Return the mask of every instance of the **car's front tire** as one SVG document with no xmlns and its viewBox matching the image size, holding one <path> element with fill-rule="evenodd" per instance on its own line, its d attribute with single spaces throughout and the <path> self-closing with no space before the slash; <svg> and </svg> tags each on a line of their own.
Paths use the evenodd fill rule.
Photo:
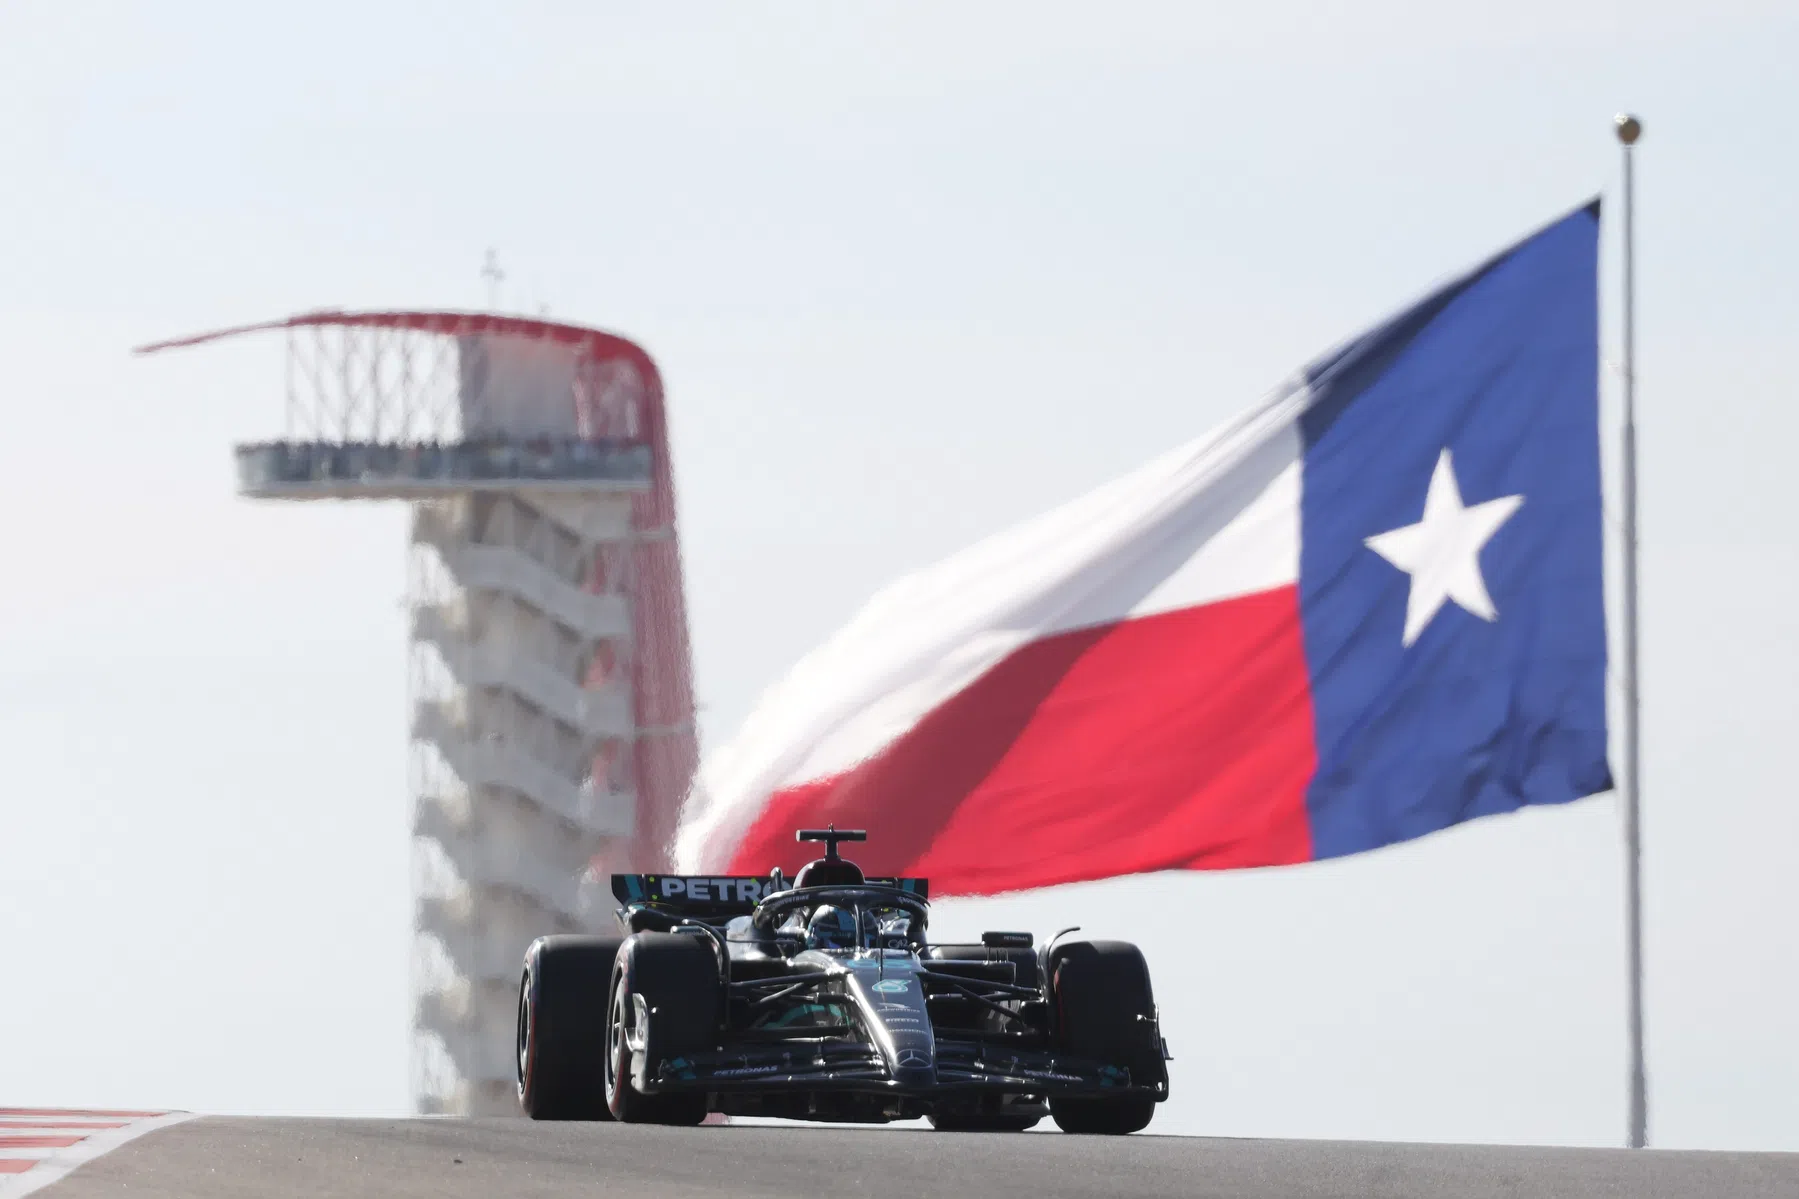
<svg viewBox="0 0 1799 1199">
<path fill-rule="evenodd" d="M 1155 1007 L 1147 965 L 1139 949 L 1127 943 L 1074 941 L 1056 946 L 1049 961 L 1050 997 L 1058 1044 L 1072 1054 L 1128 1069 L 1134 1086 L 1151 1085 L 1166 1078 L 1160 1038 L 1156 1032 Z M 1065 1133 L 1120 1135 L 1140 1131 L 1153 1119 L 1157 1095 L 1134 1093 L 1111 1098 L 1051 1098 L 1051 1117 Z"/>
<path fill-rule="evenodd" d="M 651 1095 L 638 1091 L 632 1080 L 633 1043 L 644 1046 L 652 1057 L 651 1070 L 664 1060 L 716 1047 L 720 1014 L 720 983 L 717 958 L 711 941 L 690 934 L 638 933 L 626 941 L 612 969 L 609 1003 L 605 1019 L 604 1088 L 606 1103 L 613 1117 L 622 1122 L 697 1126 L 708 1114 L 708 1096 L 703 1092 Z"/>
<path fill-rule="evenodd" d="M 621 941 L 614 937 L 561 935 L 541 938 L 527 950 L 519 996 L 516 1041 L 517 1092 L 522 1109 L 531 1118 L 541 1120 L 610 1120 L 603 1087 L 607 988 Z"/>
</svg>

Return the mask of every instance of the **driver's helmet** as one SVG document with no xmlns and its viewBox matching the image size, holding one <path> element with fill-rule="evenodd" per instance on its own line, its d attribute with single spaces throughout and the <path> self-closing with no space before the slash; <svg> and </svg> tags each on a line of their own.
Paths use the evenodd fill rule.
<svg viewBox="0 0 1799 1199">
<path fill-rule="evenodd" d="M 808 947 L 816 949 L 849 949 L 858 947 L 859 940 L 856 922 L 852 913 L 836 906 L 825 904 L 815 909 L 808 920 L 806 936 Z"/>
</svg>

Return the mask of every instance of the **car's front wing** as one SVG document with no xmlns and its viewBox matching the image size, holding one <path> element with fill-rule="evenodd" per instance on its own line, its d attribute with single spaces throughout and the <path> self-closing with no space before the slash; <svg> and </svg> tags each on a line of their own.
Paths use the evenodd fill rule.
<svg viewBox="0 0 1799 1199">
<path fill-rule="evenodd" d="M 870 1043 L 842 1038 L 755 1043 L 661 1059 L 652 1071 L 641 1055 L 636 1063 L 634 1083 L 644 1093 L 688 1091 L 740 1091 L 857 1092 L 869 1094 L 968 1092 L 1028 1093 L 1046 1096 L 1117 1096 L 1133 1093 L 1164 1094 L 1158 1083 L 1136 1084 L 1126 1068 L 1054 1051 L 945 1039 L 936 1041 L 934 1081 L 903 1086 L 891 1076 L 878 1051 Z"/>
</svg>

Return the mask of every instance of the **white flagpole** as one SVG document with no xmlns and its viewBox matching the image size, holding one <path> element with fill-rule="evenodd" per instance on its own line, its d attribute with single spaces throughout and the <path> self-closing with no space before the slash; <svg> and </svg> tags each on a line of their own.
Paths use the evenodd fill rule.
<svg viewBox="0 0 1799 1199">
<path fill-rule="evenodd" d="M 1622 256 L 1623 266 L 1623 427 L 1622 438 L 1624 590 L 1624 735 L 1625 777 L 1622 792 L 1626 853 L 1628 982 L 1630 1070 L 1629 1147 L 1642 1148 L 1647 1144 L 1647 1092 L 1644 1047 L 1641 887 L 1640 784 L 1640 710 L 1638 632 L 1638 524 L 1635 402 L 1635 301 L 1633 148 L 1643 132 L 1639 119 L 1623 113 L 1615 119 L 1615 131 L 1622 146 L 1623 190 Z"/>
</svg>

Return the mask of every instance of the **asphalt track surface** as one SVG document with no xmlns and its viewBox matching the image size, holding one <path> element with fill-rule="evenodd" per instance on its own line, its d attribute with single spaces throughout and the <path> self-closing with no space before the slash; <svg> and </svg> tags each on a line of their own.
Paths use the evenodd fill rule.
<svg viewBox="0 0 1799 1199">
<path fill-rule="evenodd" d="M 1048 1134 L 952 1134 L 918 1130 L 729 1126 L 681 1129 L 603 1124 L 547 1124 L 516 1119 L 408 1120 L 202 1118 L 153 1132 L 87 1164 L 41 1193 L 56 1199 L 107 1196 L 256 1199 L 376 1196 L 397 1199 L 613 1195 L 642 1199 L 810 1199 L 816 1196 L 921 1199 L 941 1195 L 975 1195 L 984 1199 L 1147 1196 L 1185 1199 L 1364 1196 L 1480 1199 L 1501 1196 L 1731 1199 L 1799 1195 L 1799 1154 L 1713 1153 L 1158 1137 L 1095 1138 Z"/>
</svg>

